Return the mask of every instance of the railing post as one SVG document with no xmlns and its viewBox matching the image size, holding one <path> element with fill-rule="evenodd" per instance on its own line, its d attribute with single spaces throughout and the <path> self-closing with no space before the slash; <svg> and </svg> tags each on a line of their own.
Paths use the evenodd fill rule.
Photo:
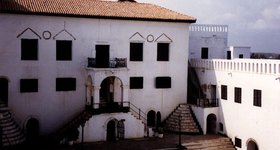
<svg viewBox="0 0 280 150">
<path fill-rule="evenodd" d="M 141 113 L 140 115 L 141 111 L 139 107 L 139 119 L 141 119 Z"/>
</svg>

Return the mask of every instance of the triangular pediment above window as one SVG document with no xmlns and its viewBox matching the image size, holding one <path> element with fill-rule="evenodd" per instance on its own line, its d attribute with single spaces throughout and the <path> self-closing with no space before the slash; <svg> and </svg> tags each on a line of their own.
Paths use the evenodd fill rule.
<svg viewBox="0 0 280 150">
<path fill-rule="evenodd" d="M 164 33 L 160 35 L 155 41 L 156 42 L 165 42 L 169 43 L 173 42 L 171 38 L 169 37 Z"/>
<path fill-rule="evenodd" d="M 137 41 L 142 42 L 146 40 L 139 32 L 134 33 L 130 38 L 129 37 L 130 41 Z"/>
<path fill-rule="evenodd" d="M 55 40 L 76 40 L 76 38 L 69 32 L 65 29 L 64 29 L 60 31 L 52 38 Z"/>
<path fill-rule="evenodd" d="M 29 28 L 27 28 L 21 32 L 21 33 L 17 35 L 17 38 L 21 38 L 32 39 L 37 39 L 37 38 L 41 39 L 40 35 L 32 29 L 28 27 Z"/>
</svg>

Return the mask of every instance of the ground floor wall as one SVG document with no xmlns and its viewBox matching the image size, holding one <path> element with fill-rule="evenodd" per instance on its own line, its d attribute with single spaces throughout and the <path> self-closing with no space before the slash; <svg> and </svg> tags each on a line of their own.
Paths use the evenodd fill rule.
<svg viewBox="0 0 280 150">
<path fill-rule="evenodd" d="M 90 120 L 86 122 L 83 130 L 84 134 L 84 142 L 103 141 L 118 140 L 132 138 L 139 138 L 144 137 L 145 129 L 145 127 L 142 121 L 133 116 L 130 112 L 126 113 L 111 113 L 105 114 L 95 115 L 89 119 Z M 82 128 L 80 125 L 79 130 L 79 140 L 77 141 L 81 142 L 82 140 Z M 119 124 L 120 123 L 123 125 L 119 126 Z M 121 131 L 118 130 L 123 130 Z"/>
<path fill-rule="evenodd" d="M 278 149 L 280 146 L 278 139 L 280 138 L 279 133 L 279 126 L 280 120 L 277 119 L 280 113 L 278 106 L 280 106 L 280 101 L 278 100 L 280 96 L 280 84 L 277 74 L 266 75 L 257 73 L 249 73 L 237 71 L 210 70 L 202 68 L 195 68 L 202 85 L 217 85 L 217 97 L 219 100 L 218 118 L 217 120 L 219 125 L 223 126 L 223 131 L 217 131 L 230 136 L 235 144 L 240 145 L 235 148 L 242 150 L 250 149 L 253 141 L 258 147 L 258 149 Z M 205 129 L 205 119 L 204 112 L 207 110 L 201 110 L 197 117 L 199 121 Z M 237 88 L 241 89 L 241 93 L 236 90 Z M 195 112 L 200 108 L 194 108 Z M 259 94 L 258 94 L 254 91 L 259 91 Z"/>
</svg>

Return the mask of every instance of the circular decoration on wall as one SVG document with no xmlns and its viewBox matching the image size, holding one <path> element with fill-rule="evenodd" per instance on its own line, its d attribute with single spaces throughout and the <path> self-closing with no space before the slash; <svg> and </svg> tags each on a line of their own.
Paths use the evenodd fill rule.
<svg viewBox="0 0 280 150">
<path fill-rule="evenodd" d="M 43 38 L 47 40 L 49 40 L 51 37 L 52 36 L 50 31 L 44 31 L 42 34 Z"/>
<path fill-rule="evenodd" d="M 153 42 L 154 40 L 154 36 L 150 34 L 147 36 L 147 42 Z"/>
</svg>

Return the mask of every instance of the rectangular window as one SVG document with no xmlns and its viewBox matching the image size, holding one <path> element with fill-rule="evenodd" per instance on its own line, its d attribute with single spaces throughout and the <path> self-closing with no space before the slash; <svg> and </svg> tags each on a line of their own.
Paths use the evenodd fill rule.
<svg viewBox="0 0 280 150">
<path fill-rule="evenodd" d="M 38 39 L 21 39 L 21 60 L 38 60 Z"/>
<path fill-rule="evenodd" d="M 56 91 L 75 91 L 76 89 L 76 78 L 56 78 Z"/>
<path fill-rule="evenodd" d="M 227 86 L 225 85 L 221 85 L 221 98 L 225 100 L 227 100 Z"/>
<path fill-rule="evenodd" d="M 156 77 L 156 88 L 171 88 L 171 77 Z"/>
<path fill-rule="evenodd" d="M 202 47 L 201 50 L 201 59 L 208 59 L 208 48 L 206 47 Z"/>
<path fill-rule="evenodd" d="M 56 43 L 56 60 L 65 61 L 73 60 L 72 59 L 72 41 L 66 40 L 57 40 Z"/>
<path fill-rule="evenodd" d="M 143 89 L 143 77 L 130 77 L 130 89 Z"/>
<path fill-rule="evenodd" d="M 223 127 L 223 123 L 220 122 L 219 125 L 219 129 L 222 133 L 224 131 Z"/>
<path fill-rule="evenodd" d="M 241 148 L 242 148 L 242 140 L 236 137 L 235 138 L 235 146 Z"/>
<path fill-rule="evenodd" d="M 157 61 L 169 61 L 169 43 L 158 43 L 157 46 Z"/>
<path fill-rule="evenodd" d="M 243 54 L 239 54 L 239 58 L 242 59 L 244 57 Z"/>
<path fill-rule="evenodd" d="M 130 43 L 130 61 L 143 61 L 143 43 Z"/>
<path fill-rule="evenodd" d="M 261 107 L 261 104 L 262 92 L 263 91 L 259 90 L 254 89 L 254 95 L 253 99 L 254 99 L 253 105 L 256 106 Z"/>
<path fill-rule="evenodd" d="M 237 87 L 235 87 L 235 92 L 234 90 L 235 97 L 236 98 L 234 98 L 236 103 L 241 103 L 242 91 L 242 89 Z"/>
<path fill-rule="evenodd" d="M 20 79 L 20 92 L 23 93 L 38 92 L 38 79 Z"/>
</svg>

